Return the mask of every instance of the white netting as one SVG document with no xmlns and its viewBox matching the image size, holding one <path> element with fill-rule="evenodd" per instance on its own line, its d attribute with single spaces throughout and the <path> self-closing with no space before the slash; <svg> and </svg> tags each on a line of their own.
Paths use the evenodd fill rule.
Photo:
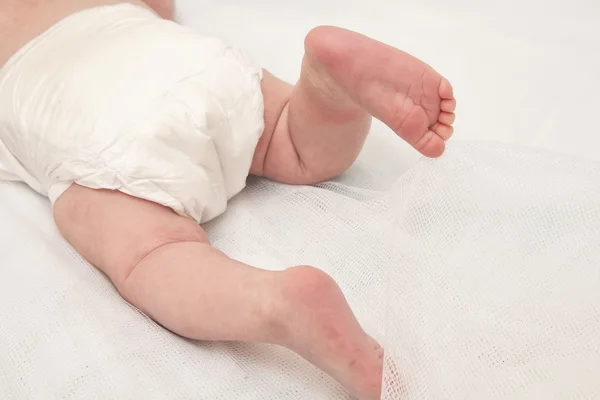
<svg viewBox="0 0 600 400">
<path fill-rule="evenodd" d="M 213 243 L 230 255 L 248 263 L 272 269 L 307 263 L 324 269 L 340 283 L 360 321 L 387 349 L 383 399 L 600 399 L 600 165 L 509 146 L 454 144 L 441 160 L 423 160 L 399 180 L 369 175 L 359 168 L 340 180 L 315 187 L 290 187 L 256 179 L 232 203 L 227 213 L 207 226 Z M 59 236 L 52 222 L 48 202 L 19 184 L 0 183 L 0 399 L 87 399 L 108 398 L 131 399 L 347 399 L 346 394 L 331 380 L 287 350 L 265 345 L 193 343 L 165 331 L 122 301 L 107 279 L 75 254 Z"/>
<path fill-rule="evenodd" d="M 600 165 L 537 152 L 505 147 L 470 146 L 457 149 L 438 162 L 422 162 L 393 192 L 394 222 L 387 233 L 391 251 L 388 282 L 386 341 L 389 351 L 387 368 L 396 367 L 402 385 L 388 384 L 385 399 L 600 399 Z"/>
</svg>

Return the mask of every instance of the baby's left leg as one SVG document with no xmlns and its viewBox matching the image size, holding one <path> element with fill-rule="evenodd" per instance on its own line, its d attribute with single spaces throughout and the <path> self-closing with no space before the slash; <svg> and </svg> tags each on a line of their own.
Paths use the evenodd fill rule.
<svg viewBox="0 0 600 400">
<path fill-rule="evenodd" d="M 430 157 L 438 157 L 444 152 L 445 142 L 452 134 L 456 102 L 451 84 L 426 63 L 400 50 L 357 33 L 334 27 L 319 27 L 312 30 L 305 38 L 305 52 L 300 79 L 294 87 L 266 72 L 262 84 L 265 102 L 265 130 L 256 150 L 251 172 L 282 182 L 296 184 L 311 184 L 330 179 L 343 172 L 355 161 L 367 136 L 372 116 L 387 124 L 396 134 L 424 155 Z"/>
<path fill-rule="evenodd" d="M 356 159 L 368 134 L 372 117 L 379 119 L 425 156 L 438 158 L 444 151 L 446 142 L 452 135 L 456 102 L 451 84 L 426 63 L 400 50 L 354 32 L 334 27 L 317 27 L 305 37 L 305 50 L 300 79 L 295 86 L 282 81 L 265 70 L 262 88 L 265 104 L 265 128 L 256 150 L 250 172 L 255 175 L 264 176 L 277 181 L 293 184 L 312 184 L 330 179 L 345 171 Z M 174 12 L 174 0 L 142 0 L 163 17 L 172 17 Z"/>
<path fill-rule="evenodd" d="M 60 230 L 82 256 L 107 274 L 123 297 L 166 328 L 185 337 L 198 340 L 265 342 L 287 347 L 328 373 L 362 400 L 378 399 L 381 391 L 382 351 L 360 326 L 336 283 L 322 271 L 308 266 L 293 267 L 281 272 L 261 270 L 236 261 L 210 246 L 207 236 L 198 224 L 160 205 L 114 191 L 94 190 L 73 184 L 54 204 L 55 219 Z"/>
</svg>

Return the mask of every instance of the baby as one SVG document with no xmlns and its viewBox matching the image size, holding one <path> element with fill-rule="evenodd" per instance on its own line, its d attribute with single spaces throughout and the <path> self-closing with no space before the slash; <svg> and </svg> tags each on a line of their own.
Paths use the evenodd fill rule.
<svg viewBox="0 0 600 400">
<path fill-rule="evenodd" d="M 252 65 L 240 52 L 170 21 L 173 16 L 174 0 L 2 0 L 0 10 L 0 178 L 23 181 L 51 199 L 57 227 L 79 253 L 108 276 L 124 298 L 167 329 L 194 340 L 264 342 L 291 349 L 336 379 L 360 400 L 380 398 L 383 350 L 360 326 L 335 281 L 313 266 L 295 266 L 278 273 L 239 263 L 211 246 L 200 224 L 223 213 L 227 200 L 241 190 L 250 173 L 288 184 L 313 184 L 330 179 L 345 171 L 357 158 L 375 116 L 426 157 L 440 157 L 453 131 L 455 101 L 450 83 L 425 63 L 401 51 L 361 35 L 340 28 L 318 27 L 307 34 L 300 78 L 295 87 Z"/>
</svg>

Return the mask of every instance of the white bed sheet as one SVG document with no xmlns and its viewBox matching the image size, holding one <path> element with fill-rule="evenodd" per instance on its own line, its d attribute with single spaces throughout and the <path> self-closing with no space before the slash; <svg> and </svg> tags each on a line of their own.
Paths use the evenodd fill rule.
<svg viewBox="0 0 600 400">
<path fill-rule="evenodd" d="M 179 0 L 178 13 L 182 22 L 241 46 L 272 72 L 292 82 L 298 75 L 304 34 L 316 24 L 332 24 L 354 29 L 401 48 L 429 62 L 453 82 L 459 102 L 456 141 L 496 141 L 529 145 L 600 161 L 597 149 L 600 143 L 596 121 L 600 104 L 600 79 L 600 4 L 593 0 L 560 1 L 456 2 L 449 3 L 439 0 L 391 2 L 375 0 L 369 2 L 336 0 L 295 2 L 220 0 L 209 1 Z M 13 399 L 38 398 L 92 398 L 317 399 L 346 399 L 345 393 L 335 383 L 288 352 L 271 346 L 190 342 L 168 333 L 123 302 L 105 277 L 80 259 L 55 231 L 48 202 L 20 184 L 0 183 L 0 398 Z M 234 202 L 229 214 L 207 227 L 213 241 L 230 255 L 272 269 L 319 260 L 325 265 L 318 265 L 338 277 L 361 321 L 377 339 L 385 343 L 385 270 L 354 270 L 351 266 L 379 256 L 370 242 L 357 246 L 361 237 L 377 235 L 378 204 L 389 197 L 393 185 L 419 158 L 381 124 L 376 124 L 361 158 L 350 171 L 331 185 L 308 191 L 323 198 L 324 208 L 303 190 L 252 179 L 247 191 Z M 299 226 L 290 226 L 282 219 L 270 221 L 267 204 L 278 208 L 277 219 L 286 210 L 321 210 Z M 363 214 L 354 219 L 341 208 L 334 213 L 325 207 L 341 197 L 364 204 Z M 301 234 L 314 231 L 324 217 L 335 219 L 329 237 L 327 230 L 309 238 Z M 353 243 L 336 240 L 335 231 L 341 226 L 358 231 Z M 298 231 L 297 238 L 279 239 L 277 232 Z M 257 234 L 249 240 L 238 233 L 251 231 Z M 458 152 L 469 154 L 469 147 L 458 146 Z M 248 212 L 254 207 L 261 212 L 253 216 Z M 268 235 L 260 235 L 261 223 Z"/>
</svg>

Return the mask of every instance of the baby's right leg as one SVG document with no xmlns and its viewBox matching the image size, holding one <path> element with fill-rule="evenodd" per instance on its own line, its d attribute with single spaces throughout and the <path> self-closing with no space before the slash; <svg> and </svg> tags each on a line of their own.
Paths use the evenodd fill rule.
<svg viewBox="0 0 600 400">
<path fill-rule="evenodd" d="M 194 221 L 177 215 L 163 206 L 113 191 L 92 190 L 74 184 L 55 202 L 54 213 L 59 229 L 81 255 L 108 275 L 124 298 L 163 326 L 180 335 L 199 340 L 263 342 L 286 346 L 334 377 L 361 399 L 379 399 L 381 387 L 381 351 L 373 351 L 375 344 L 362 329 L 350 309 L 340 289 L 330 277 L 317 269 L 305 266 L 291 268 L 281 272 L 272 272 L 255 268 L 233 260 L 210 246 L 206 234 Z"/>
</svg>

